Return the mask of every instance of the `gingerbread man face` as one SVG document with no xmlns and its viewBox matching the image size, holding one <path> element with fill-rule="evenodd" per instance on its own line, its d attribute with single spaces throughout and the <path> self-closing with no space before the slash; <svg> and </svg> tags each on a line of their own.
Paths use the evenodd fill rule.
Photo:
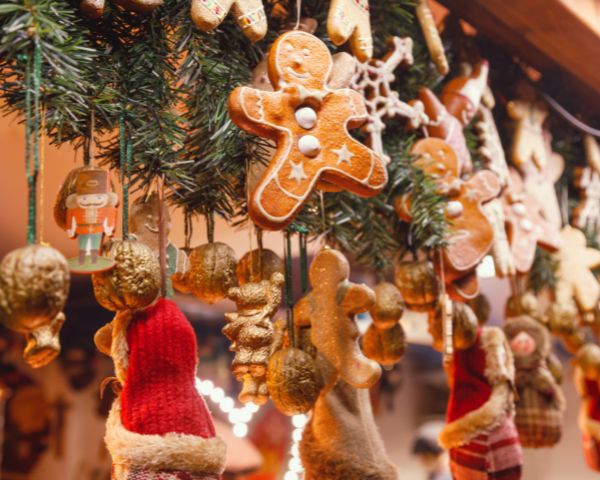
<svg viewBox="0 0 600 480">
<path fill-rule="evenodd" d="M 289 224 L 302 207 L 314 189 L 325 184 L 344 189 L 362 196 L 378 195 L 388 181 L 384 161 L 371 150 L 351 137 L 348 130 L 360 127 L 367 119 L 364 101 L 358 93 L 346 88 L 332 89 L 326 84 L 331 75 L 333 61 L 325 45 L 311 34 L 299 30 L 283 34 L 274 44 L 269 54 L 268 73 L 275 91 L 271 92 L 247 87 L 237 87 L 229 97 L 229 109 L 232 120 L 241 128 L 254 134 L 273 140 L 276 144 L 275 154 L 251 194 L 248 213 L 256 223 L 265 229 L 281 229 Z"/>
<path fill-rule="evenodd" d="M 531 268 L 535 255 L 536 245 L 550 251 L 555 251 L 562 245 L 558 228 L 543 217 L 541 206 L 525 187 L 522 178 L 515 169 L 509 168 L 510 182 L 503 194 L 504 211 L 506 223 L 506 231 L 514 260 L 515 268 L 518 273 L 527 273 Z"/>
<path fill-rule="evenodd" d="M 445 215 L 449 222 L 448 246 L 443 250 L 444 273 L 447 284 L 456 283 L 457 293 L 462 292 L 470 298 L 478 293 L 476 277 L 470 274 L 490 248 L 494 237 L 493 227 L 482 210 L 482 204 L 498 196 L 500 192 L 500 184 L 496 175 L 489 171 L 479 171 L 463 181 L 458 176 L 458 159 L 453 149 L 445 141 L 435 138 L 428 138 L 417 141 L 410 152 L 419 156 L 415 162 L 439 184 L 439 192 L 447 196 Z M 410 206 L 405 198 L 396 203 L 396 208 L 402 220 L 411 221 Z M 462 279 L 468 283 L 462 285 Z"/>
<path fill-rule="evenodd" d="M 364 284 L 351 283 L 348 279 L 350 271 L 348 260 L 338 251 L 326 248 L 318 253 L 310 266 L 309 277 L 313 290 L 300 300 L 294 308 L 295 323 L 300 327 L 311 326 L 311 341 L 317 350 L 333 367 L 337 373 L 344 381 L 357 388 L 369 388 L 380 378 L 381 370 L 377 363 L 365 357 L 358 346 L 359 331 L 354 318 L 356 314 L 365 312 L 371 308 L 375 301 L 374 292 Z"/>
</svg>

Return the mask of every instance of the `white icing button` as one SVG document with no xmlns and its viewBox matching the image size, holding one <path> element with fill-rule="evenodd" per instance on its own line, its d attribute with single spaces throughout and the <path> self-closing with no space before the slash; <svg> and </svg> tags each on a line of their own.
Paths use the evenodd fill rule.
<svg viewBox="0 0 600 480">
<path fill-rule="evenodd" d="M 515 214 L 519 216 L 524 216 L 526 213 L 526 208 L 524 204 L 519 202 L 520 203 L 514 203 L 512 206 L 512 208 Z"/>
<path fill-rule="evenodd" d="M 446 207 L 446 213 L 449 218 L 456 218 L 462 214 L 464 210 L 462 203 L 458 201 L 449 201 Z"/>
<path fill-rule="evenodd" d="M 315 136 L 311 135 L 303 135 L 298 141 L 298 148 L 301 153 L 309 157 L 314 157 L 318 156 L 321 150 L 321 146 L 319 140 Z"/>
<path fill-rule="evenodd" d="M 532 231 L 533 227 L 533 226 L 532 222 L 528 219 L 523 219 L 520 221 L 520 225 L 523 230 L 527 232 L 528 232 Z"/>
<path fill-rule="evenodd" d="M 303 128 L 309 130 L 313 128 L 316 124 L 317 120 L 317 116 L 316 111 L 309 107 L 302 107 L 295 111 L 295 118 L 298 124 Z"/>
</svg>

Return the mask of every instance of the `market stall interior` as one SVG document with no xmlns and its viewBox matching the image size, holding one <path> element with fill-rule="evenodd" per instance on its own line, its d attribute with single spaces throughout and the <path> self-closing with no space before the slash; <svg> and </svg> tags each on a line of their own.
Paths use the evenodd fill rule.
<svg viewBox="0 0 600 480">
<path fill-rule="evenodd" d="M 600 473 L 600 73 L 594 61 L 600 54 L 600 0 L 495 1 L 463 0 L 7 0 L 0 5 L 0 133 L 5 168 L 0 178 L 0 455 L 2 480 L 352 480 L 593 479 Z"/>
</svg>

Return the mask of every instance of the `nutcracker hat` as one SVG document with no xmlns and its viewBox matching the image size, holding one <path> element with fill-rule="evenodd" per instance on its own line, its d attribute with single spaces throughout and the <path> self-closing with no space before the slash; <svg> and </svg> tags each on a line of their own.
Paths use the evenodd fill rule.
<svg viewBox="0 0 600 480">
<path fill-rule="evenodd" d="M 184 472 L 192 478 L 219 478 L 225 466 L 226 445 L 216 434 L 211 414 L 195 386 L 197 362 L 196 338 L 192 327 L 174 302 L 161 298 L 156 304 L 144 310 L 127 315 L 117 316 L 113 322 L 111 352 L 117 371 L 117 375 L 123 386 L 120 396 L 113 406 L 107 422 L 106 444 L 116 466 L 132 469 Z"/>
<path fill-rule="evenodd" d="M 100 169 L 92 169 L 88 170 L 86 169 L 79 172 L 75 186 L 75 193 L 78 195 L 98 194 L 109 193 L 109 175 L 107 171 Z"/>
</svg>

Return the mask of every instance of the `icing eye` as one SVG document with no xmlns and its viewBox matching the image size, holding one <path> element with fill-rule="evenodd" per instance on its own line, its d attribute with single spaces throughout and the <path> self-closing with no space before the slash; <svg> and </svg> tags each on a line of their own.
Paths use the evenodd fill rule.
<svg viewBox="0 0 600 480">
<path fill-rule="evenodd" d="M 289 43 L 286 43 L 284 46 L 285 50 L 288 52 L 292 52 L 294 51 L 294 47 Z"/>
<path fill-rule="evenodd" d="M 302 53 L 305 57 L 309 57 L 310 55 L 310 51 L 308 49 L 304 49 L 303 48 Z"/>
</svg>

